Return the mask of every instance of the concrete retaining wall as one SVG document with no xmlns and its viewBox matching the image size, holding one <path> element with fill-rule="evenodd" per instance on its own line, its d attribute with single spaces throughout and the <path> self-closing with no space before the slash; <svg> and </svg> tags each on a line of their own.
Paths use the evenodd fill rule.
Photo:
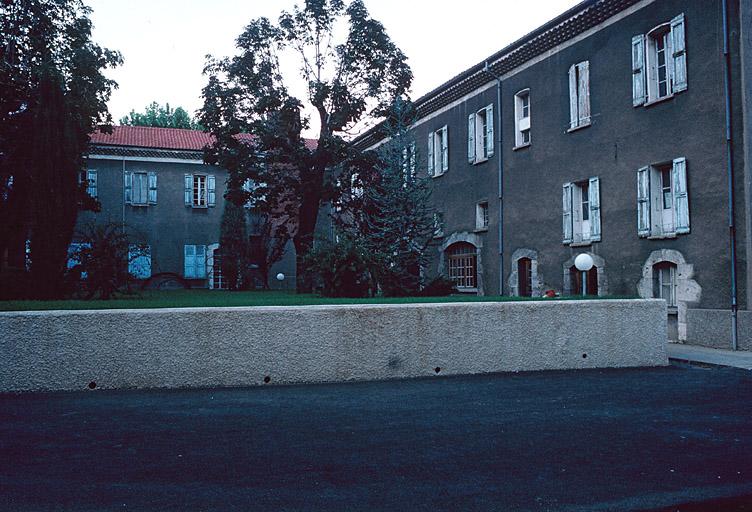
<svg viewBox="0 0 752 512">
<path fill-rule="evenodd" d="M 101 388 L 168 388 L 260 385 L 268 377 L 270 383 L 302 383 L 383 379 L 436 375 L 469 374 L 510 371 L 667 365 L 665 301 L 659 300 L 580 301 L 283 307 L 77 311 L 0 313 L 0 391 L 49 390 L 80 390 L 93 381 Z"/>
<path fill-rule="evenodd" d="M 687 344 L 704 346 L 713 348 L 732 349 L 731 338 L 731 311 L 719 309 L 688 309 L 687 316 Z M 752 350 L 752 311 L 743 310 L 737 312 L 737 322 L 738 350 Z"/>
</svg>

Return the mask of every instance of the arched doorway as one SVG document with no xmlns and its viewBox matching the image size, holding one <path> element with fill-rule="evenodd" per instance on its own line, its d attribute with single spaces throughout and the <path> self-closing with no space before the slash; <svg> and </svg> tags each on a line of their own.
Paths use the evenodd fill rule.
<svg viewBox="0 0 752 512">
<path fill-rule="evenodd" d="M 583 273 L 580 271 L 574 265 L 569 268 L 570 287 L 571 295 L 582 295 L 583 288 L 582 277 Z M 598 267 L 594 266 L 586 274 L 585 282 L 586 286 L 585 294 L 591 296 L 599 296 L 598 283 Z"/>
<path fill-rule="evenodd" d="M 522 297 L 531 297 L 533 285 L 532 282 L 532 259 L 524 257 L 517 260 L 517 277 L 518 295 Z"/>
</svg>

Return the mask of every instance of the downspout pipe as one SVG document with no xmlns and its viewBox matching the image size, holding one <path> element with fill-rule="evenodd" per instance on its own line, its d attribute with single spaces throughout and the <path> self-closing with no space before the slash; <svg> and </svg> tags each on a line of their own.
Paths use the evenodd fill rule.
<svg viewBox="0 0 752 512">
<path fill-rule="evenodd" d="M 496 81 L 497 87 L 497 109 L 498 128 L 496 133 L 498 133 L 497 142 L 498 176 L 498 198 L 499 202 L 498 207 L 498 268 L 499 280 L 498 287 L 500 296 L 504 294 L 504 269 L 503 246 L 503 211 L 504 207 L 503 202 L 503 173 L 504 169 L 503 165 L 502 122 L 502 81 L 500 77 L 491 71 L 487 60 L 484 65 L 483 71 L 489 75 Z"/>
<path fill-rule="evenodd" d="M 725 97 L 725 121 L 726 155 L 728 190 L 728 216 L 731 295 L 731 344 L 733 350 L 738 350 L 738 340 L 737 317 L 738 306 L 737 277 L 736 238 L 734 186 L 733 146 L 732 117 L 731 62 L 729 36 L 728 0 L 722 0 L 723 26 L 724 87 Z"/>
</svg>

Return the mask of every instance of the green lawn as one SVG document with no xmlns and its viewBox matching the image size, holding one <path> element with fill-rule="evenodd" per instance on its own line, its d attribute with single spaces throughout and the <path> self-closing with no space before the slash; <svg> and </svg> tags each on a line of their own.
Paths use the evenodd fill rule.
<svg viewBox="0 0 752 512">
<path fill-rule="evenodd" d="M 137 295 L 104 301 L 100 300 L 0 301 L 0 311 L 53 310 L 150 308 L 189 307 L 258 306 L 316 305 L 339 304 L 393 304 L 416 303 L 473 302 L 484 302 L 526 300 L 558 300 L 577 299 L 581 297 L 566 297 L 558 299 L 536 299 L 512 297 L 461 295 L 445 297 L 374 298 L 360 299 L 338 298 L 325 298 L 309 294 L 296 294 L 291 292 L 273 291 L 254 291 L 236 292 L 201 290 L 176 290 L 174 291 L 145 291 Z"/>
</svg>

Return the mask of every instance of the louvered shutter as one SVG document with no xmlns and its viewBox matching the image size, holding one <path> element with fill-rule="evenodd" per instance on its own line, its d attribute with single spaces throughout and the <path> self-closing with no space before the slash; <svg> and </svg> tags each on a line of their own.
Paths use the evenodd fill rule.
<svg viewBox="0 0 752 512">
<path fill-rule="evenodd" d="M 185 186 L 184 191 L 184 202 L 185 206 L 192 206 L 192 195 L 193 177 L 189 174 L 184 174 L 184 182 Z"/>
<path fill-rule="evenodd" d="M 468 118 L 468 145 L 467 152 L 468 162 L 472 164 L 476 162 L 475 139 L 475 132 L 476 114 L 470 114 Z"/>
<path fill-rule="evenodd" d="M 646 101 L 645 43 L 645 35 L 639 35 L 632 38 L 632 64 L 633 98 L 633 106 L 638 106 L 643 105 Z"/>
<path fill-rule="evenodd" d="M 678 158 L 673 161 L 672 177 L 674 208 L 675 232 L 678 234 L 685 234 L 690 232 L 690 224 L 688 200 L 688 196 L 686 172 L 686 162 L 685 158 Z"/>
<path fill-rule="evenodd" d="M 152 205 L 157 205 L 157 172 L 148 172 L 148 203 Z"/>
<path fill-rule="evenodd" d="M 428 166 L 428 176 L 434 176 L 435 172 L 435 164 L 434 141 L 434 134 L 432 131 L 428 136 L 428 156 L 427 160 Z"/>
<path fill-rule="evenodd" d="M 489 158 L 494 155 L 494 125 L 493 104 L 486 107 L 486 157 Z"/>
<path fill-rule="evenodd" d="M 570 114 L 570 129 L 576 128 L 579 124 L 578 103 L 578 99 L 577 95 L 578 91 L 577 71 L 577 65 L 572 65 L 569 69 L 569 92 Z"/>
<path fill-rule="evenodd" d="M 87 170 L 87 193 L 93 198 L 97 198 L 97 170 Z"/>
<path fill-rule="evenodd" d="M 129 171 L 124 171 L 124 196 L 126 204 L 132 204 L 132 173 Z"/>
<path fill-rule="evenodd" d="M 184 245 L 184 278 L 196 278 L 196 246 L 192 245 Z"/>
<path fill-rule="evenodd" d="M 562 218 L 563 228 L 563 243 L 568 244 L 573 242 L 573 228 L 572 205 L 572 190 L 573 186 L 570 182 L 563 185 L 563 208 L 562 212 L 563 214 Z"/>
<path fill-rule="evenodd" d="M 206 277 L 206 245 L 197 245 L 195 253 L 195 265 L 196 270 L 195 272 L 196 278 L 202 278 L 202 279 Z"/>
<path fill-rule="evenodd" d="M 671 39 L 673 58 L 673 74 L 674 78 L 673 87 L 673 92 L 680 92 L 687 89 L 687 73 L 686 50 L 685 25 L 684 14 L 681 14 L 671 21 Z"/>
<path fill-rule="evenodd" d="M 599 181 L 599 177 L 591 177 L 589 180 L 588 195 L 589 205 L 590 239 L 592 241 L 601 241 L 601 225 L 600 204 Z"/>
<path fill-rule="evenodd" d="M 651 220 L 650 217 L 650 171 L 649 167 L 643 167 L 637 171 L 637 215 L 638 235 L 641 237 L 646 237 L 650 235 Z"/>
<path fill-rule="evenodd" d="M 210 175 L 207 177 L 208 201 L 208 207 L 212 207 L 216 205 L 216 181 L 214 175 Z"/>
<path fill-rule="evenodd" d="M 578 64 L 579 73 L 578 92 L 578 107 L 579 125 L 590 123 L 590 102 L 589 79 L 589 60 Z"/>
<path fill-rule="evenodd" d="M 448 127 L 445 125 L 442 129 L 442 135 L 441 140 L 442 148 L 442 171 L 444 172 L 448 170 L 449 162 L 448 132 Z"/>
<path fill-rule="evenodd" d="M 408 175 L 409 156 L 407 147 L 402 148 L 401 165 L 403 183 L 407 183 L 409 174 Z"/>
</svg>

